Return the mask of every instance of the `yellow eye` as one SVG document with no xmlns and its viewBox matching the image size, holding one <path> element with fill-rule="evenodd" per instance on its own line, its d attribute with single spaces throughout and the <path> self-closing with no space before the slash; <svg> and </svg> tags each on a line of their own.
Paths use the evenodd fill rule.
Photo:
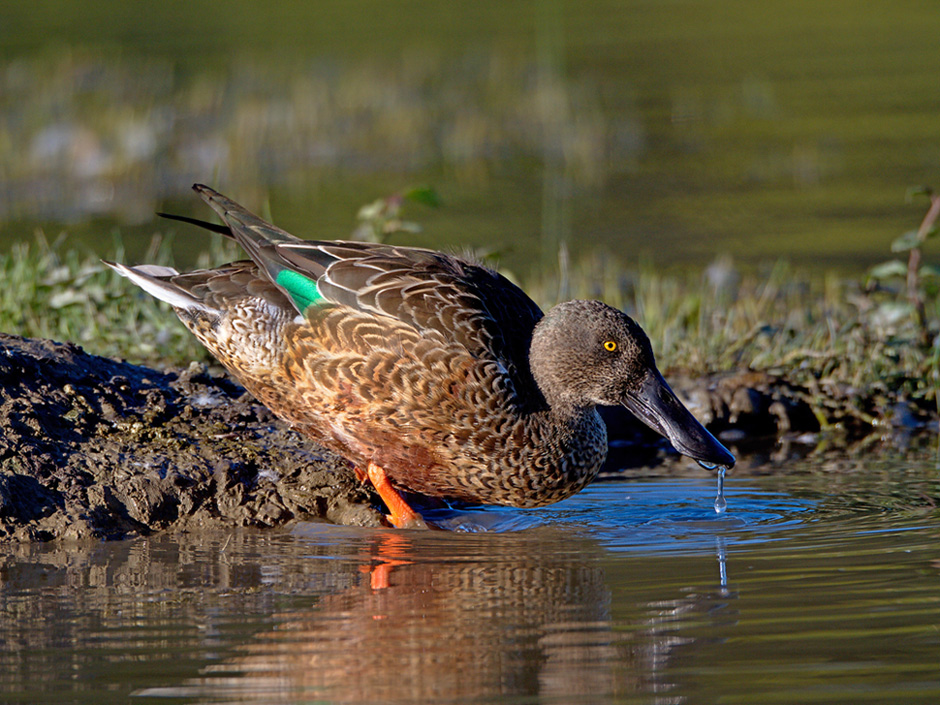
<svg viewBox="0 0 940 705">
<path fill-rule="evenodd" d="M 612 340 L 609 340 L 604 342 L 603 346 L 608 352 L 612 352 L 616 350 L 618 346 L 616 342 Z"/>
</svg>

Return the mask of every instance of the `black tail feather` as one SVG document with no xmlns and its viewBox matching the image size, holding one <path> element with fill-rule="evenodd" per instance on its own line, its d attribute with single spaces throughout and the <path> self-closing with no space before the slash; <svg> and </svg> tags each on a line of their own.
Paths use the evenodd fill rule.
<svg viewBox="0 0 940 705">
<path fill-rule="evenodd" d="M 225 225 L 213 223 L 206 221 L 190 217 L 180 215 L 157 212 L 156 215 L 163 218 L 188 223 L 225 236 L 234 239 L 234 235 L 229 227 Z"/>
</svg>

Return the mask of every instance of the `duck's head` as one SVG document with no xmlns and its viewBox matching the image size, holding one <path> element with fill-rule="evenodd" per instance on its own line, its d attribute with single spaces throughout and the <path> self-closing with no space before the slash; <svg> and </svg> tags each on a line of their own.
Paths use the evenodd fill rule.
<svg viewBox="0 0 940 705">
<path fill-rule="evenodd" d="M 602 405 L 623 405 L 648 426 L 669 439 L 676 450 L 704 464 L 732 467 L 736 459 L 716 438 L 701 425 L 676 396 L 657 369 L 649 339 L 637 323 L 620 311 L 598 301 L 569 301 L 550 310 L 534 329 L 530 352 L 530 366 L 535 380 L 550 406 L 555 409 L 571 409 Z"/>
</svg>

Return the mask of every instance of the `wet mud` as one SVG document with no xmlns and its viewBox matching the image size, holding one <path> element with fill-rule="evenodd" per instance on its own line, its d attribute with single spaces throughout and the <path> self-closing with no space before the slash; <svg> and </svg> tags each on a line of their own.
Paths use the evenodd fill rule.
<svg viewBox="0 0 940 705">
<path fill-rule="evenodd" d="M 359 484 L 347 462 L 293 432 L 227 378 L 209 376 L 201 365 L 167 373 L 87 354 L 76 346 L 0 334 L 0 539 L 26 540 L 120 538 L 168 529 L 215 525 L 276 526 L 297 519 L 320 518 L 343 524 L 378 525 L 381 519 L 369 492 Z"/>
<path fill-rule="evenodd" d="M 377 498 L 357 480 L 348 462 L 297 434 L 226 377 L 211 376 L 202 364 L 164 372 L 87 354 L 78 345 L 0 335 L 0 540 L 109 539 L 214 525 L 274 527 L 298 520 L 321 519 L 339 524 L 378 525 L 383 521 Z M 777 445 L 782 438 L 817 434 L 831 417 L 845 432 L 859 434 L 871 418 L 868 412 L 828 414 L 820 395 L 764 373 L 745 372 L 694 380 L 680 375 L 669 377 L 678 394 L 710 429 L 737 453 Z M 660 463 L 675 454 L 664 441 L 634 420 L 625 410 L 604 409 L 612 446 L 606 473 Z M 901 416 L 909 426 L 920 423 L 916 410 L 905 409 Z"/>
</svg>

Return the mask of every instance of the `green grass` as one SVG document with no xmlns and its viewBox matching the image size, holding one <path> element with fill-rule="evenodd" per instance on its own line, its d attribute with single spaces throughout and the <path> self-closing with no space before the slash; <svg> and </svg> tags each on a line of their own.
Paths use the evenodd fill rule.
<svg viewBox="0 0 940 705">
<path fill-rule="evenodd" d="M 809 276 L 782 262 L 742 275 L 730 261 L 714 263 L 707 271 L 663 275 L 648 266 L 626 270 L 611 258 L 596 256 L 563 267 L 564 275 L 532 276 L 521 284 L 545 308 L 564 298 L 599 298 L 625 310 L 639 321 L 651 338 L 660 366 L 701 374 L 733 370 L 757 370 L 781 375 L 811 392 L 823 424 L 834 406 L 871 422 L 898 398 L 936 403 L 938 386 L 937 347 L 925 348 L 918 343 L 918 331 L 904 304 L 904 292 L 883 288 L 870 291 L 860 282 L 831 275 Z M 184 365 L 193 360 L 209 361 L 209 356 L 169 309 L 102 265 L 97 258 L 39 238 L 34 243 L 18 245 L 10 254 L 0 257 L 0 269 L 6 285 L 0 291 L 0 330 L 24 336 L 76 342 L 89 352 L 158 367 Z M 224 242 L 202 256 L 200 265 L 218 264 L 241 257 Z M 156 237 L 145 261 L 170 265 L 169 248 Z M 940 318 L 936 299 L 932 299 L 927 316 L 934 325 Z M 115 258 L 122 259 L 121 242 L 116 242 Z"/>
<path fill-rule="evenodd" d="M 59 241 L 51 243 L 40 234 L 30 243 L 18 243 L 6 254 L 0 256 L 0 273 L 5 284 L 0 290 L 0 330 L 25 337 L 50 339 L 77 343 L 91 353 L 158 367 L 186 364 L 193 360 L 209 360 L 210 356 L 180 322 L 169 307 L 160 303 L 108 268 L 95 256 L 65 247 Z M 217 241 L 214 247 L 200 258 L 200 266 L 237 259 L 233 247 Z M 170 265 L 169 246 L 156 235 L 143 262 Z M 123 261 L 123 248 L 118 238 L 109 257 Z"/>
</svg>

